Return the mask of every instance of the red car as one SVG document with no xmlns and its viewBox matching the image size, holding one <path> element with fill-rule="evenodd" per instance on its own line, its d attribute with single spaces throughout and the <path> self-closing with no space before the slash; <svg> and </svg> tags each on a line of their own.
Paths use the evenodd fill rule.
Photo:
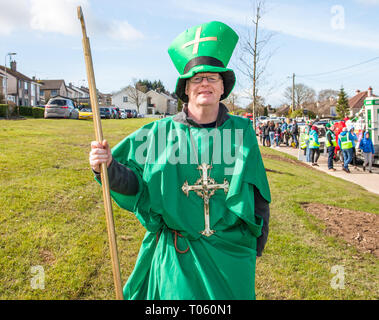
<svg viewBox="0 0 379 320">
<path fill-rule="evenodd" d="M 128 109 L 125 110 L 127 117 L 128 118 L 133 118 L 132 110 Z"/>
</svg>

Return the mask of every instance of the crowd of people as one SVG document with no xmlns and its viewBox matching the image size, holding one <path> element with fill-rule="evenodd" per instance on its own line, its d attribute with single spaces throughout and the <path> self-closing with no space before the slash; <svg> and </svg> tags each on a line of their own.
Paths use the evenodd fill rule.
<svg viewBox="0 0 379 320">
<path fill-rule="evenodd" d="M 296 120 L 288 119 L 285 122 L 284 120 L 280 123 L 274 123 L 273 121 L 269 121 L 261 123 L 257 126 L 257 131 L 260 138 L 260 142 L 263 146 L 270 147 L 279 147 L 282 142 L 287 146 L 291 146 L 293 141 L 295 147 L 298 147 L 299 128 Z"/>
<path fill-rule="evenodd" d="M 318 166 L 318 160 L 320 156 L 320 143 L 319 139 L 320 135 L 319 128 L 311 121 L 307 121 L 305 126 L 300 127 L 295 119 L 288 119 L 279 123 L 275 123 L 272 121 L 261 123 L 257 126 L 257 132 L 259 136 L 260 142 L 263 146 L 275 148 L 281 146 L 281 144 L 304 150 L 305 161 L 311 163 L 312 166 Z M 361 150 L 364 158 L 363 170 L 372 173 L 372 165 L 375 151 L 369 132 L 365 132 L 361 140 L 359 141 L 352 125 L 346 126 L 339 132 L 338 137 L 335 131 L 335 126 L 329 122 L 325 126 L 325 145 L 328 156 L 328 170 L 333 171 L 337 171 L 334 167 L 334 160 L 336 156 L 337 145 L 342 152 L 342 170 L 350 174 L 349 164 L 353 166 L 357 170 L 357 158 L 356 153 L 358 148 Z"/>
</svg>

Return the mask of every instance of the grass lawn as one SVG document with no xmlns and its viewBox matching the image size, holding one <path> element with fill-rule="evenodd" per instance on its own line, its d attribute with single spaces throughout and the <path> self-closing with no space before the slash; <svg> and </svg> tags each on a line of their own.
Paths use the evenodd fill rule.
<svg viewBox="0 0 379 320">
<path fill-rule="evenodd" d="M 114 299 L 113 279 L 108 247 L 105 217 L 101 189 L 94 179 L 88 164 L 88 154 L 94 133 L 92 121 L 30 119 L 19 121 L 0 120 L 0 299 Z M 257 299 L 379 299 L 378 259 L 367 253 L 361 253 L 342 240 L 323 234 L 324 226 L 302 209 L 301 202 L 315 202 L 379 214 L 379 197 L 355 185 L 312 169 L 276 159 L 270 155 L 288 156 L 271 149 L 262 149 L 265 166 L 277 172 L 267 172 L 272 194 L 270 234 L 263 256 L 257 260 L 256 288 Z M 145 230 L 132 214 L 122 210 L 113 204 L 122 276 L 123 283 L 132 271 Z M 103 120 L 103 134 L 112 146 L 152 119 Z M 344 289 L 332 289 L 331 282 L 336 275 L 331 272 L 332 266 L 342 266 L 344 270 Z M 45 289 L 32 289 L 35 276 L 31 269 L 36 266 L 42 266 L 45 274 Z"/>
</svg>

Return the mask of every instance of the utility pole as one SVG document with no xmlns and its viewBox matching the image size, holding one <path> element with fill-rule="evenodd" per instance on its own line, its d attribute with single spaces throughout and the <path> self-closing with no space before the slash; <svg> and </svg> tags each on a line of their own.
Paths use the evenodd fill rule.
<svg viewBox="0 0 379 320">
<path fill-rule="evenodd" d="M 295 108 L 296 110 L 295 103 L 295 73 L 293 73 L 292 79 L 293 77 L 292 92 L 292 106 L 291 111 L 293 112 Z"/>
</svg>

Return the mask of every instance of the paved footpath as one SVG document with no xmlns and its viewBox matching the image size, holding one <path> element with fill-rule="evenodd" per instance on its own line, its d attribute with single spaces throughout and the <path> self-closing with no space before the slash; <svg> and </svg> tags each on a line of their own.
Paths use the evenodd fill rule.
<svg viewBox="0 0 379 320">
<path fill-rule="evenodd" d="M 334 162 L 334 167 L 337 171 L 329 171 L 327 164 L 327 157 L 321 153 L 318 162 L 319 166 L 311 166 L 314 168 L 327 173 L 333 176 L 338 177 L 361 186 L 367 190 L 374 193 L 379 195 L 379 168 L 373 166 L 372 173 L 368 173 L 368 171 L 364 171 L 361 165 L 355 170 L 353 166 L 349 165 L 349 168 L 351 172 L 350 174 L 342 170 L 341 162 Z M 282 146 L 273 148 L 275 150 L 286 153 L 298 158 L 300 150 L 288 147 Z M 310 166 L 310 163 L 304 162 Z M 301 151 L 302 156 L 304 151 Z"/>
</svg>

